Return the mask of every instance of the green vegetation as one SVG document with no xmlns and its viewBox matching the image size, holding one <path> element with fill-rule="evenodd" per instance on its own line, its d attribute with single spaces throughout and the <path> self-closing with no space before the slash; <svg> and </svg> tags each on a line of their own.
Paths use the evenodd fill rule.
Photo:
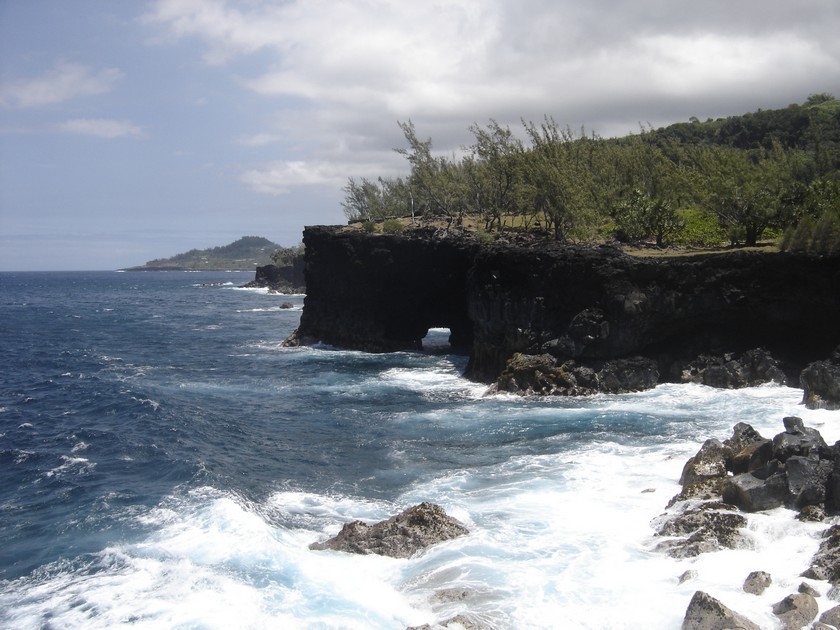
<svg viewBox="0 0 840 630">
<path fill-rule="evenodd" d="M 230 244 L 224 246 L 201 250 L 195 249 L 177 255 L 170 258 L 153 260 L 140 267 L 131 270 L 147 270 L 151 269 L 178 270 L 254 270 L 256 266 L 270 264 L 277 252 L 289 252 L 297 248 L 281 248 L 276 244 L 262 237 L 245 236 Z"/>
<path fill-rule="evenodd" d="M 782 246 L 791 250 L 827 253 L 840 250 L 840 101 L 827 94 L 814 94 L 800 105 L 701 122 L 696 118 L 660 129 L 644 129 L 638 134 L 611 140 L 561 127 L 550 117 L 538 124 L 523 121 L 522 139 L 492 119 L 486 126 L 471 125 L 473 143 L 459 156 L 434 155 L 431 139 L 420 140 L 412 122 L 400 123 L 407 146 L 396 151 L 405 157 L 411 170 L 406 177 L 349 180 L 345 188 L 344 211 L 350 221 L 361 221 L 364 230 L 397 233 L 395 221 L 444 221 L 448 228 L 471 228 L 484 237 L 513 229 L 564 242 L 583 242 L 609 238 L 632 244 L 699 246 L 756 246 L 762 238 L 783 236 Z"/>
</svg>

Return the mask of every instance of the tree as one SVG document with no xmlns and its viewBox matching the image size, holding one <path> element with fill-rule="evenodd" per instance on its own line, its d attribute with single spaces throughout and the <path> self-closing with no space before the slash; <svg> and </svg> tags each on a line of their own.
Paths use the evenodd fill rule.
<svg viewBox="0 0 840 630">
<path fill-rule="evenodd" d="M 521 141 L 516 138 L 508 127 L 503 127 L 492 119 L 486 127 L 482 128 L 475 124 L 469 128 L 475 139 L 470 149 L 473 159 L 471 163 L 471 183 L 473 187 L 471 197 L 481 201 L 481 206 L 477 208 L 485 223 L 485 229 L 492 231 L 494 225 L 501 229 L 504 216 L 518 213 L 521 190 L 520 164 L 523 148 Z"/>
<path fill-rule="evenodd" d="M 552 118 L 546 117 L 543 123 L 538 127 L 533 123 L 524 124 L 531 143 L 531 149 L 525 161 L 525 175 L 531 207 L 540 217 L 546 228 L 552 232 L 555 240 L 561 241 L 588 236 L 598 214 L 594 185 L 593 171 L 587 146 L 582 145 L 589 140 L 582 136 L 578 139 L 569 128 L 560 129 Z"/>
</svg>

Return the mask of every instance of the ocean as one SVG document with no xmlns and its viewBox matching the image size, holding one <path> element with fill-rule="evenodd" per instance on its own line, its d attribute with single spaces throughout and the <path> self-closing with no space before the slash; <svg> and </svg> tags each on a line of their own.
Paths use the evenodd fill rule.
<svg viewBox="0 0 840 630">
<path fill-rule="evenodd" d="M 736 422 L 748 422 L 769 438 L 783 430 L 782 417 L 799 414 L 831 444 L 840 438 L 840 412 L 804 409 L 799 389 L 773 385 L 734 391 L 670 383 L 642 393 L 570 399 L 484 395 L 485 387 L 461 377 L 467 358 L 448 353 L 446 330 L 430 330 L 423 352 L 368 354 L 325 347 L 283 348 L 281 343 L 297 325 L 305 297 L 237 287 L 253 278 L 246 273 L 0 273 L 0 628 L 377 628 L 399 630 L 463 615 L 482 628 L 679 628 L 692 593 L 702 589 L 764 627 L 774 627 L 770 605 L 796 590 L 825 525 L 798 522 L 793 511 L 780 509 L 749 516 L 746 547 L 677 561 L 660 552 L 652 524 L 676 492 L 682 465 L 708 437 L 727 438 Z M 380 521 L 424 500 L 438 503 L 471 532 L 406 560 L 309 550 L 309 544 L 333 536 L 346 521 Z M 752 570 L 770 571 L 774 583 L 761 598 L 742 592 L 743 581 Z M 822 610 L 837 605 L 824 596 L 818 600 Z M 679 583 L 687 569 L 697 576 Z M 812 582 L 824 594 L 828 585 Z"/>
</svg>

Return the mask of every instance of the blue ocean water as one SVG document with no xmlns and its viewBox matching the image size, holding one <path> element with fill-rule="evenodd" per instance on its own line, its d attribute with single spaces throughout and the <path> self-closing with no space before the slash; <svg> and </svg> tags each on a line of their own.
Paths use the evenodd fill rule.
<svg viewBox="0 0 840 630">
<path fill-rule="evenodd" d="M 726 438 L 735 422 L 748 421 L 769 437 L 780 431 L 783 415 L 800 415 L 832 442 L 839 437 L 840 412 L 808 411 L 800 406 L 801 391 L 776 385 L 727 392 L 694 385 L 665 385 L 645 393 L 568 400 L 484 395 L 484 388 L 460 377 L 466 358 L 448 354 L 445 331 L 430 331 L 424 352 L 374 355 L 322 347 L 284 349 L 280 343 L 297 325 L 305 298 L 236 288 L 252 277 L 233 273 L 0 273 L 0 628 L 394 628 L 441 623 L 460 613 L 485 628 L 678 628 L 693 590 L 705 589 L 755 620 L 772 624 L 767 602 L 791 592 L 819 540 L 817 526 L 799 523 L 787 509 L 751 517 L 751 547 L 678 562 L 657 551 L 651 523 L 675 492 L 682 465 L 707 437 Z M 471 529 L 471 534 L 406 560 L 310 551 L 309 543 L 327 538 L 349 520 L 379 520 L 424 500 L 437 502 Z M 748 571 L 771 567 L 777 573 L 765 599 L 744 595 L 739 589 Z M 681 585 L 676 578 L 690 567 L 698 579 Z"/>
</svg>

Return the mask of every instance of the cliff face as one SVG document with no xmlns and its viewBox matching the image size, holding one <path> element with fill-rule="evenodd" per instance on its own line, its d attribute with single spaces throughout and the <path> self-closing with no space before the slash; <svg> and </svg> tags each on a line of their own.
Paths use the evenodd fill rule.
<svg viewBox="0 0 840 630">
<path fill-rule="evenodd" d="M 808 362 L 828 357 L 840 341 L 840 258 L 816 259 L 795 255 L 736 252 L 730 254 L 661 259 L 634 259 L 616 249 L 551 245 L 483 245 L 467 239 L 439 239 L 430 235 L 392 236 L 345 232 L 333 227 L 313 227 L 305 229 L 307 298 L 296 340 L 305 344 L 320 341 L 341 347 L 371 351 L 418 349 L 429 327 L 450 327 L 452 345 L 471 353 L 466 376 L 487 383 L 497 378 L 513 353 L 550 354 L 560 360 L 573 359 L 586 365 L 618 358 L 642 355 L 657 361 L 661 380 L 678 380 L 684 362 L 704 353 L 738 352 L 763 345 L 795 376 Z"/>
<path fill-rule="evenodd" d="M 472 345 L 473 324 L 468 315 L 465 279 L 477 251 L 476 247 L 466 242 L 418 236 L 413 238 L 385 235 L 366 235 L 360 232 L 341 233 L 336 227 L 308 227 L 304 232 L 306 297 L 298 334 L 301 343 L 313 343 L 319 341 L 344 348 L 378 352 L 421 348 L 423 338 L 431 327 L 450 328 L 450 345 L 468 352 Z"/>
</svg>

